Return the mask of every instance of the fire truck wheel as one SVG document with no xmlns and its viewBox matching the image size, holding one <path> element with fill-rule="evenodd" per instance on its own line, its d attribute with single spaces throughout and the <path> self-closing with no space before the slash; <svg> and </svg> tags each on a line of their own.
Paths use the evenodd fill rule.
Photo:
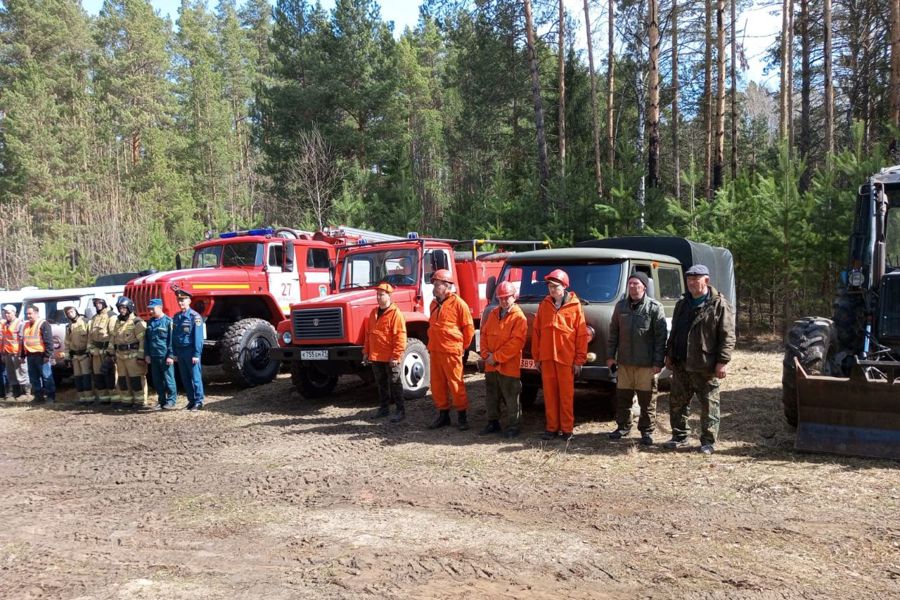
<svg viewBox="0 0 900 600">
<path fill-rule="evenodd" d="M 307 365 L 299 361 L 291 362 L 291 379 L 293 384 L 301 395 L 306 399 L 317 399 L 329 396 L 333 391 L 338 381 L 338 376 L 325 374 L 320 371 L 313 365 Z"/>
<path fill-rule="evenodd" d="M 430 383 L 430 357 L 425 343 L 418 339 L 410 337 L 407 342 L 407 346 L 401 362 L 401 379 L 404 398 L 409 399 L 419 399 L 425 397 L 428 391 Z"/>
<path fill-rule="evenodd" d="M 784 415 L 789 425 L 796 427 L 798 422 L 798 400 L 796 386 L 796 371 L 794 360 L 796 356 L 805 371 L 811 375 L 828 374 L 828 359 L 833 340 L 836 335 L 832 320 L 823 318 L 805 318 L 795 322 L 786 337 L 782 382 Z"/>
<path fill-rule="evenodd" d="M 233 380 L 244 385 L 253 386 L 271 382 L 276 376 L 280 367 L 280 362 L 269 359 L 269 349 L 277 346 L 275 329 L 269 322 L 258 318 L 249 318 L 238 321 L 228 328 L 219 343 L 223 370 L 230 375 Z"/>
<path fill-rule="evenodd" d="M 536 401 L 536 398 L 540 387 L 533 385 L 523 385 L 520 394 L 520 404 L 523 410 L 532 408 Z"/>
</svg>

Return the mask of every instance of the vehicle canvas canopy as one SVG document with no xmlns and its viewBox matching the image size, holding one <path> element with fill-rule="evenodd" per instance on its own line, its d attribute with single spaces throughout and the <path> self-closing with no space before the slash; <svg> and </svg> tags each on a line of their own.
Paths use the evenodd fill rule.
<svg viewBox="0 0 900 600">
<path fill-rule="evenodd" d="M 732 306 L 737 309 L 736 287 L 734 275 L 734 257 L 728 249 L 673 236 L 628 236 L 585 241 L 578 243 L 577 247 L 585 247 L 630 250 L 671 256 L 679 260 L 685 272 L 692 264 L 704 264 L 710 269 L 710 284 L 721 292 Z"/>
</svg>

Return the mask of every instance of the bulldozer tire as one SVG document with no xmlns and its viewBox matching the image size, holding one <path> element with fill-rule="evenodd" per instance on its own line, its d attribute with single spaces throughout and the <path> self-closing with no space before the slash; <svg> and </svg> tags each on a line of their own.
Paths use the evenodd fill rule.
<svg viewBox="0 0 900 600">
<path fill-rule="evenodd" d="M 277 376 L 281 362 L 269 359 L 269 349 L 277 345 L 275 329 L 269 322 L 258 318 L 248 318 L 236 322 L 228 328 L 219 343 L 222 368 L 234 382 L 247 386 L 254 386 L 271 382 Z"/>
<path fill-rule="evenodd" d="M 419 399 L 425 397 L 430 386 L 430 357 L 425 343 L 416 338 L 410 337 L 400 364 L 400 376 L 403 389 L 403 395 L 405 399 Z"/>
<path fill-rule="evenodd" d="M 789 425 L 796 427 L 798 422 L 798 403 L 796 385 L 796 371 L 794 360 L 796 356 L 805 371 L 811 375 L 826 374 L 828 357 L 834 346 L 836 330 L 833 320 L 819 317 L 808 317 L 795 322 L 786 337 L 783 364 L 782 386 L 783 394 L 782 398 L 785 417 Z"/>
<path fill-rule="evenodd" d="M 291 381 L 299 393 L 306 399 L 311 400 L 320 399 L 329 396 L 336 387 L 339 377 L 335 375 L 330 375 L 322 372 L 313 365 L 307 365 L 300 361 L 291 362 Z"/>
</svg>

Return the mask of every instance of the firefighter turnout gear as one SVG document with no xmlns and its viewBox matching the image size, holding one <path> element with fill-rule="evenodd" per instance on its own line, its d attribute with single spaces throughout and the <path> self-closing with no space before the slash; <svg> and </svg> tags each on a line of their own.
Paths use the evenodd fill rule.
<svg viewBox="0 0 900 600">
<path fill-rule="evenodd" d="M 69 308 L 69 312 L 74 312 L 74 319 L 70 318 L 71 323 L 67 324 L 64 344 L 68 353 L 68 357 L 72 365 L 74 382 L 76 389 L 79 403 L 90 403 L 93 399 L 91 368 L 91 357 L 88 350 L 89 326 L 82 315 Z"/>
<path fill-rule="evenodd" d="M 110 345 L 115 356 L 118 388 L 118 393 L 113 400 L 121 403 L 127 407 L 140 408 L 144 407 L 146 403 L 146 364 L 144 360 L 144 343 L 147 326 L 145 322 L 131 312 L 126 315 L 120 314 L 114 322 L 113 330 L 110 339 Z M 124 306 L 121 296 L 116 306 Z"/>
<path fill-rule="evenodd" d="M 573 291 L 563 294 L 559 307 L 549 294 L 540 304 L 534 320 L 531 349 L 532 356 L 541 369 L 545 408 L 546 432 L 560 432 L 565 436 L 571 436 L 574 426 L 574 386 L 575 372 L 586 362 L 588 337 L 585 319 L 580 301 Z"/>
<path fill-rule="evenodd" d="M 433 299 L 430 307 L 428 348 L 431 362 L 430 384 L 434 403 L 439 412 L 449 410 L 451 396 L 454 408 L 460 413 L 461 424 L 466 422 L 464 413 L 468 408 L 468 400 L 463 378 L 463 357 L 474 336 L 474 325 L 472 315 L 466 303 L 456 293 L 449 293 L 443 300 Z"/>
<path fill-rule="evenodd" d="M 111 402 L 115 387 L 116 377 L 116 368 L 113 348 L 110 347 L 110 342 L 116 317 L 111 310 L 102 299 L 94 299 L 95 306 L 102 303 L 102 308 L 98 308 L 96 314 L 91 318 L 88 329 L 88 352 L 91 358 L 91 371 L 93 376 L 94 390 L 93 401 L 107 404 Z"/>
</svg>

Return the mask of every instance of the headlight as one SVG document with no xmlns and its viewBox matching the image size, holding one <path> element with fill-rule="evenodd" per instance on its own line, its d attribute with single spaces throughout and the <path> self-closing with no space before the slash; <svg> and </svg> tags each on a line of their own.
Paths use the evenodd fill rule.
<svg viewBox="0 0 900 600">
<path fill-rule="evenodd" d="M 592 326 L 588 325 L 586 327 L 588 339 L 588 342 L 591 342 L 594 338 L 596 334 L 595 330 Z"/>
<path fill-rule="evenodd" d="M 292 335 L 290 331 L 286 331 L 282 333 L 282 341 L 284 345 L 290 345 L 292 342 Z"/>
<path fill-rule="evenodd" d="M 854 269 L 849 273 L 848 280 L 849 285 L 853 287 L 860 287 L 864 284 L 865 280 L 865 276 L 863 272 L 857 269 Z"/>
</svg>

